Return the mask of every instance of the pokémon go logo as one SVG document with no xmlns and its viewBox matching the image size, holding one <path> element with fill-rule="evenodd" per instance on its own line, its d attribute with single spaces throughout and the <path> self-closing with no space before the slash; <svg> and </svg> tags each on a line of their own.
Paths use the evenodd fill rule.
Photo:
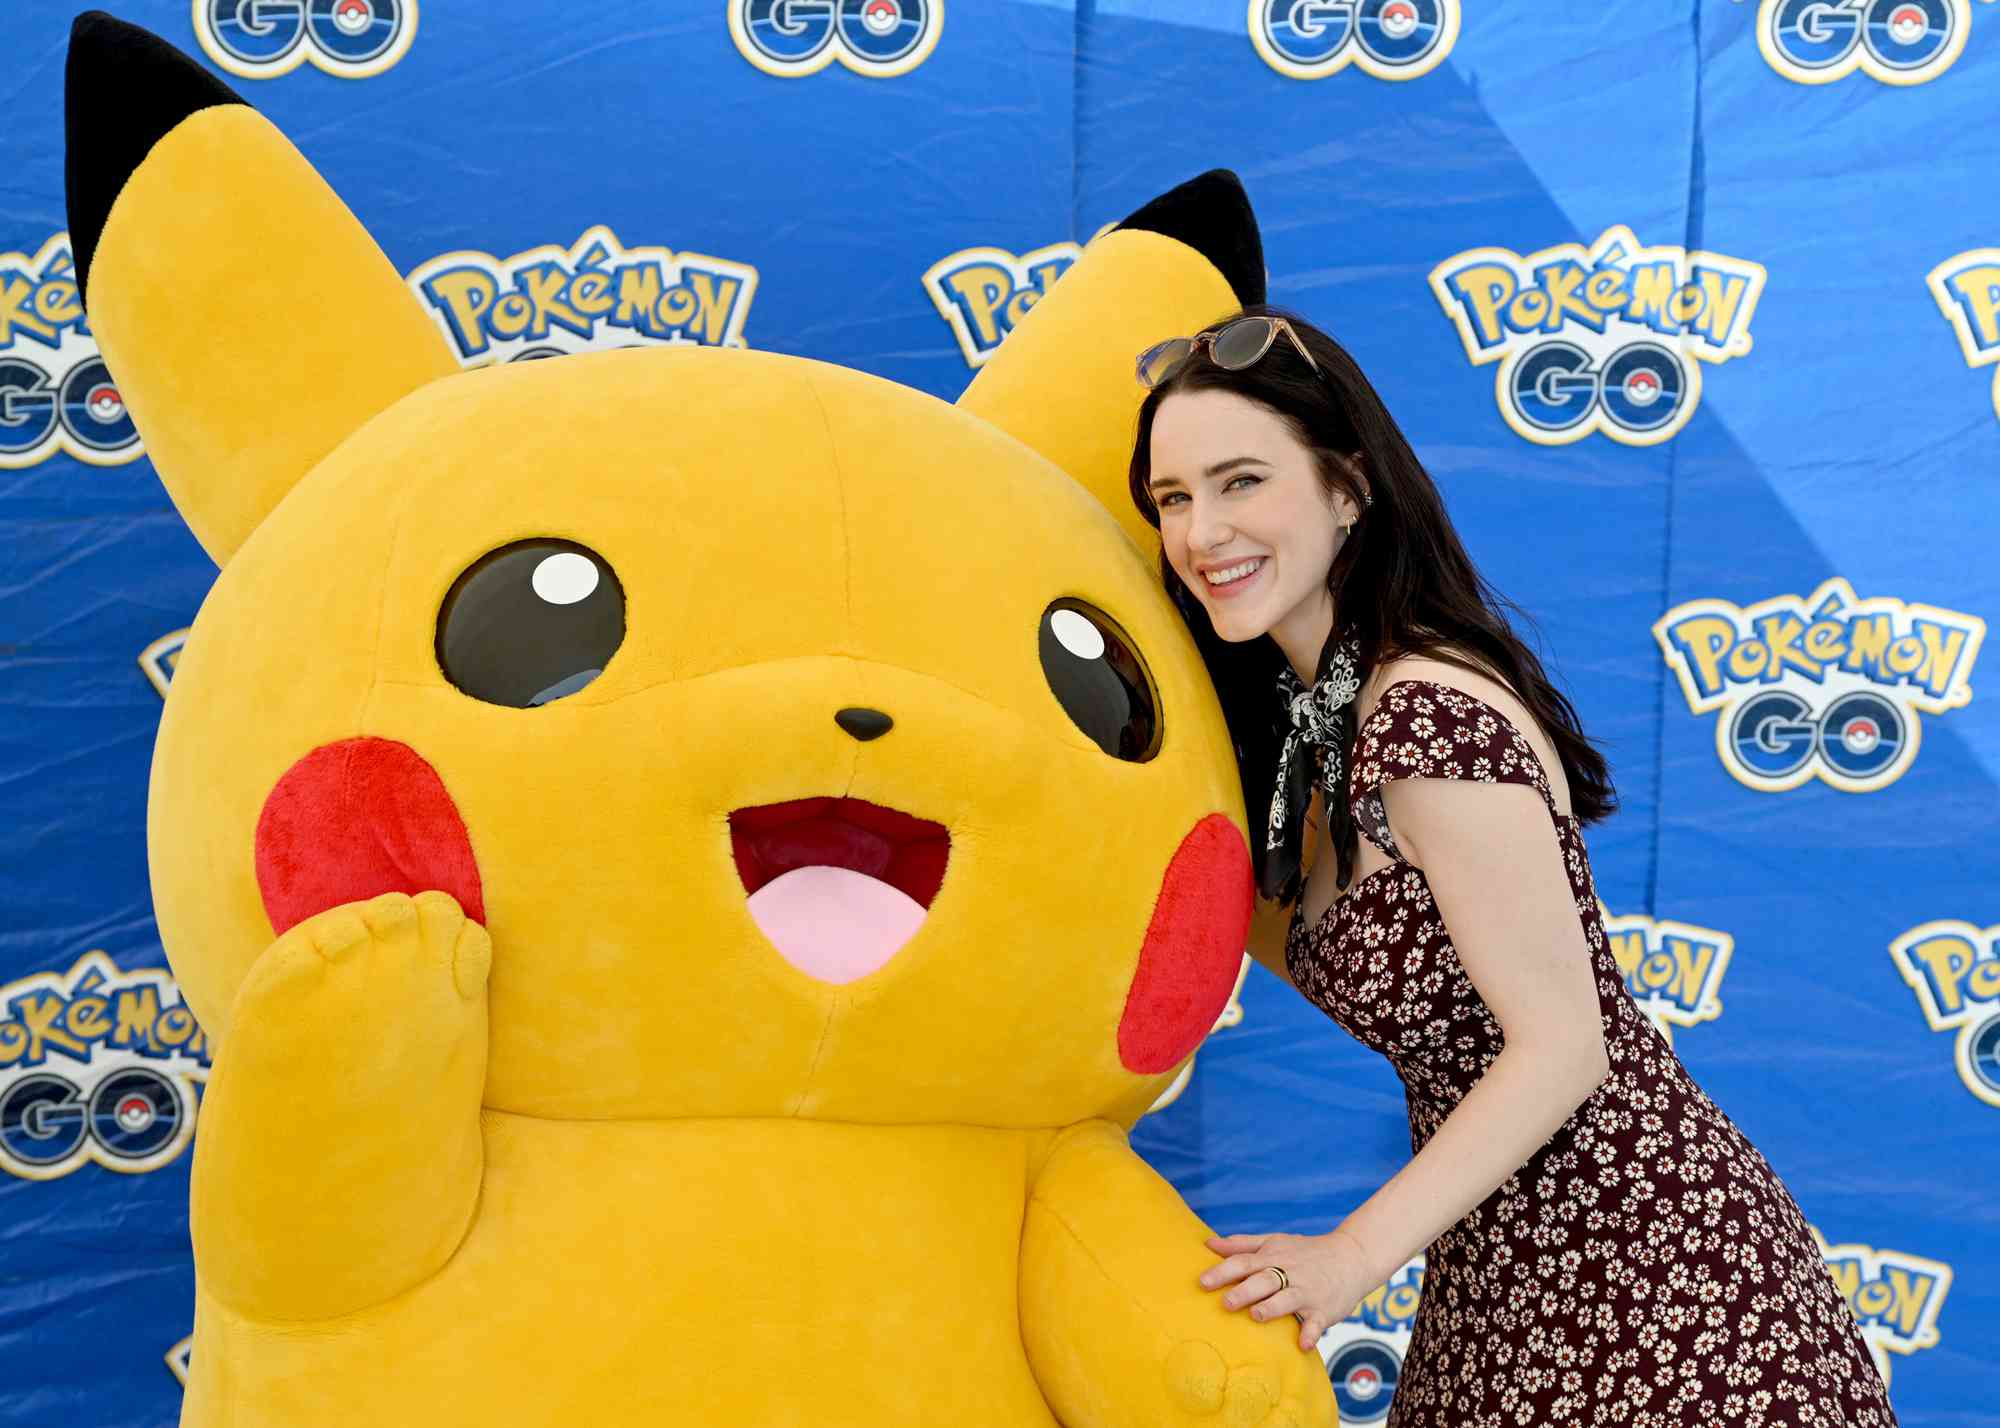
<svg viewBox="0 0 2000 1428">
<path fill-rule="evenodd" d="M 1524 255 L 1496 247 L 1462 252 L 1437 265 L 1429 277 L 1434 294 L 1457 328 L 1467 355 L 1475 365 L 1498 363 L 1496 395 L 1501 415 L 1518 434 L 1541 445 L 1568 444 L 1598 431 L 1625 445 L 1652 445 L 1668 440 L 1689 421 L 1702 393 L 1699 360 L 1718 364 L 1751 350 L 1750 324 L 1767 275 L 1759 264 L 1671 245 L 1643 247 L 1623 225 L 1610 228 L 1587 249 L 1571 242 Z"/>
<path fill-rule="evenodd" d="M 64 973 L 43 973 L 0 986 L 0 1170 L 25 1179 L 57 1179 L 89 1161 L 126 1174 L 153 1170 L 177 1158 L 192 1137 L 196 1112 L 195 1082 L 206 1080 L 210 1060 L 207 1041 L 166 970 L 124 971 L 103 951 L 90 951 Z"/>
<path fill-rule="evenodd" d="M 1828 1270 L 1846 1302 L 1887 1386 L 1891 1378 L 1889 1354 L 1907 1356 L 1934 1346 L 1941 1340 L 1936 1322 L 1954 1277 L 1950 1265 L 1905 1252 L 1852 1244 L 1828 1245 L 1815 1226 L 1810 1227 Z"/>
<path fill-rule="evenodd" d="M 951 328 L 968 367 L 982 367 L 1026 313 L 1081 256 L 1082 246 L 1065 240 L 1017 256 L 996 247 L 976 247 L 959 250 L 934 263 L 922 276 L 923 285 L 938 311 Z"/>
<path fill-rule="evenodd" d="M 199 44 L 216 64 L 233 75 L 253 79 L 276 79 L 307 63 L 339 78 L 364 79 L 384 72 L 402 59 L 416 36 L 418 0 L 193 0 L 193 22 Z"/>
<path fill-rule="evenodd" d="M 760 277 L 755 267 L 692 252 L 675 254 L 661 247 L 626 248 L 607 226 L 590 227 L 571 247 L 543 246 L 504 259 L 477 251 L 454 251 L 429 260 L 409 275 L 409 285 L 429 307 L 465 365 L 544 358 L 591 350 L 658 344 L 695 343 L 712 346 L 744 347 L 743 326 Z"/>
<path fill-rule="evenodd" d="M 1959 1078 L 1973 1095 L 1990 1106 L 2000 1107 L 2000 945 L 2000 925 L 1981 929 L 1959 920 L 1936 920 L 1914 927 L 1893 941 L 1889 950 L 1896 967 L 1913 992 L 1931 1031 L 1957 1031 L 1955 1058 Z"/>
<path fill-rule="evenodd" d="M 1260 57 L 1278 73 L 1300 80 L 1322 79 L 1353 65 L 1377 79 L 1396 81 L 1418 78 L 1436 68 L 1451 51 L 1460 27 L 1459 0 L 1251 0 L 1247 17 L 1250 37 Z"/>
<path fill-rule="evenodd" d="M 1918 711 L 1941 714 L 1970 702 L 1969 677 L 1986 629 L 1978 617 L 1883 596 L 1860 600 L 1846 580 L 1834 576 L 1807 598 L 1784 594 L 1745 608 L 1712 598 L 1678 604 L 1656 622 L 1652 630 L 1695 715 L 1721 709 L 1716 732 L 1717 752 L 1730 775 L 1755 790 L 1778 793 L 1817 777 L 1846 792 L 1870 792 L 1892 783 L 1908 769 L 1919 748 Z"/>
<path fill-rule="evenodd" d="M 1904 86 L 1922 84 L 1938 77 L 1956 61 L 1965 46 L 1971 23 L 1970 0 L 1761 0 L 1757 23 L 1757 43 L 1767 62 L 1780 75 L 1799 84 L 1827 84 L 1860 70 L 1882 83 Z"/>
<path fill-rule="evenodd" d="M 1636 914 L 1612 915 L 1599 903 L 1607 938 L 1634 1002 L 1671 1045 L 1673 1027 L 1689 1028 L 1714 1019 L 1722 1013 L 1718 989 L 1733 954 L 1733 938 L 1725 933 L 1680 922 Z"/>
<path fill-rule="evenodd" d="M 1420 1253 L 1361 1301 L 1349 1318 L 1327 1329 L 1317 1346 L 1334 1389 L 1340 1424 L 1359 1428 L 1379 1424 L 1385 1420 L 1411 1338 L 1425 1275 L 1425 1259 Z"/>
<path fill-rule="evenodd" d="M 2000 248 L 1982 248 L 1960 253 L 1933 268 L 1926 281 L 1943 315 L 1952 326 L 1969 367 L 1994 365 L 1993 402 L 1996 416 L 2000 416 Z"/>
<path fill-rule="evenodd" d="M 0 253 L 0 469 L 30 467 L 59 452 L 95 466 L 129 463 L 142 453 L 140 437 L 89 332 L 78 290 L 68 233 L 52 236 L 33 257 L 21 252 Z"/>
<path fill-rule="evenodd" d="M 760 71 L 782 78 L 798 78 L 816 73 L 837 61 L 852 72 L 871 78 L 887 78 L 906 73 L 923 64 L 937 44 L 944 20 L 943 0 L 729 0 L 728 28 L 739 53 Z"/>
</svg>

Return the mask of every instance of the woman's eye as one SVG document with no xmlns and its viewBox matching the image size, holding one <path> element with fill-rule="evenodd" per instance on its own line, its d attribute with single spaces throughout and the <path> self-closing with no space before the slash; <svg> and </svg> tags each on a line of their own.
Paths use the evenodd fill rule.
<svg viewBox="0 0 2000 1428">
<path fill-rule="evenodd" d="M 1159 751 L 1162 731 L 1158 700 L 1149 674 L 1132 641 L 1104 613 L 1085 602 L 1066 598 L 1052 603 L 1042 617 L 1039 636 L 1040 659 L 1049 686 L 1070 719 L 1106 753 L 1125 761 L 1144 762 Z"/>
<path fill-rule="evenodd" d="M 457 578 L 442 604 L 437 621 L 436 650 L 439 665 L 452 684 L 482 702 L 517 708 L 538 707 L 578 691 L 598 676 L 622 642 L 625 626 L 623 592 L 613 569 L 598 553 L 573 542 L 545 537 L 512 543 L 480 557 Z"/>
<path fill-rule="evenodd" d="M 1246 475 L 1241 475 L 1233 478 L 1225 484 L 1225 490 L 1232 488 L 1239 481 L 1246 481 L 1254 485 L 1259 483 L 1262 478 Z"/>
</svg>

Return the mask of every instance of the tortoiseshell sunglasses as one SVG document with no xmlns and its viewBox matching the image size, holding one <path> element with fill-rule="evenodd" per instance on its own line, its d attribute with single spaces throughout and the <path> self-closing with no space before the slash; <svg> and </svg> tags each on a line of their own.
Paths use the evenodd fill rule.
<svg viewBox="0 0 2000 1428">
<path fill-rule="evenodd" d="M 1139 355 L 1136 366 L 1138 382 L 1151 390 L 1170 378 L 1205 347 L 1210 362 L 1226 370 L 1239 370 L 1252 366 L 1268 352 L 1280 333 L 1286 336 L 1317 377 L 1320 369 L 1286 318 L 1250 314 L 1188 337 L 1173 337 L 1151 347 Z"/>
</svg>

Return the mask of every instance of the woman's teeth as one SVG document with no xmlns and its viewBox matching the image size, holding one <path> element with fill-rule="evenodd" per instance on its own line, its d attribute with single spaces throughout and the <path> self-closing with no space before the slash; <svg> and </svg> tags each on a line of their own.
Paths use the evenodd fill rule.
<svg viewBox="0 0 2000 1428">
<path fill-rule="evenodd" d="M 1262 557 L 1219 570 L 1205 573 L 1205 578 L 1211 586 L 1220 586 L 1234 583 L 1255 573 L 1264 564 Z"/>
</svg>

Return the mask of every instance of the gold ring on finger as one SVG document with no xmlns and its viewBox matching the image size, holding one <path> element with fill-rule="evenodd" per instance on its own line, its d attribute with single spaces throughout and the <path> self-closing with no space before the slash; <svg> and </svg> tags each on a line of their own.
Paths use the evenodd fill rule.
<svg viewBox="0 0 2000 1428">
<path fill-rule="evenodd" d="M 1288 1276 L 1283 1268 L 1274 1265 L 1264 1267 L 1270 1272 L 1277 1276 L 1281 1292 L 1288 1288 L 1289 1284 Z"/>
</svg>

